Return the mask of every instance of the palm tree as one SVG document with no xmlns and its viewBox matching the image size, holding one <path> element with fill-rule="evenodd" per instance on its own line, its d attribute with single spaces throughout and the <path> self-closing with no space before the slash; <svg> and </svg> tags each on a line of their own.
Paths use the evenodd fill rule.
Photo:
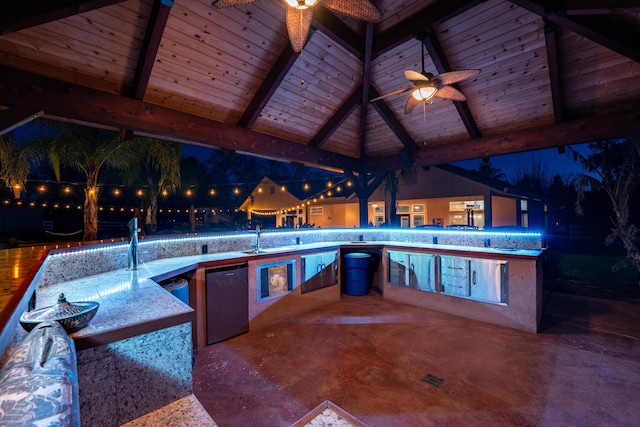
<svg viewBox="0 0 640 427">
<path fill-rule="evenodd" d="M 158 199 L 160 195 L 165 196 L 176 191 L 180 186 L 180 166 L 181 144 L 171 141 L 139 137 L 132 140 L 138 161 L 129 168 L 121 171 L 125 182 L 132 184 L 142 182 L 148 189 L 145 195 L 145 199 L 148 205 L 148 214 L 145 222 L 149 232 L 154 234 L 157 230 Z"/>
<path fill-rule="evenodd" d="M 396 212 L 398 185 L 401 179 L 405 182 L 411 176 L 415 173 L 414 169 L 402 169 L 395 171 L 391 171 L 387 173 L 383 181 L 383 186 L 384 192 L 390 194 L 390 203 L 388 211 L 389 218 L 388 219 L 390 226 L 398 226 L 397 214 Z"/>
<path fill-rule="evenodd" d="M 598 176 L 596 177 L 585 174 L 581 174 L 576 211 L 579 215 L 583 214 L 581 203 L 584 199 L 586 186 L 602 189 L 607 195 L 613 207 L 613 213 L 611 233 L 606 237 L 605 244 L 610 247 L 619 237 L 627 252 L 626 259 L 640 272 L 640 242 L 637 224 L 632 223 L 631 206 L 640 186 L 640 142 L 634 139 L 628 140 L 609 140 L 590 143 L 589 148 L 593 151 L 592 155 L 585 157 L 570 146 L 570 152 L 573 152 L 574 159 L 581 162 L 584 167 Z"/>
<path fill-rule="evenodd" d="M 13 138 L 9 134 L 0 135 L 0 178 L 4 180 L 6 186 L 12 189 L 15 199 L 19 199 L 20 195 L 24 188 L 31 169 L 32 161 L 39 162 L 42 158 L 42 154 L 35 145 L 28 144 L 22 146 L 18 146 Z"/>
<path fill-rule="evenodd" d="M 52 139 L 48 137 L 44 140 L 56 179 L 61 180 L 61 168 L 65 166 L 80 172 L 85 176 L 86 180 L 84 192 L 84 226 L 83 241 L 97 240 L 98 222 L 98 199 L 99 191 L 98 180 L 101 170 L 106 167 L 111 167 L 119 169 L 129 167 L 135 159 L 135 142 L 131 140 L 125 140 L 115 133 L 95 128 L 58 124 L 60 130 Z"/>
</svg>

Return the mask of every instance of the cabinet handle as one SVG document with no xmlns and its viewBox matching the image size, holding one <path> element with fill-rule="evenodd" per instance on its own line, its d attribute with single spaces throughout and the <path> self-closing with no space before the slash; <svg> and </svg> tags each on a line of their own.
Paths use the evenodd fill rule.
<svg viewBox="0 0 640 427">
<path fill-rule="evenodd" d="M 476 272 L 475 269 L 472 273 L 472 282 L 474 286 L 476 283 Z"/>
</svg>

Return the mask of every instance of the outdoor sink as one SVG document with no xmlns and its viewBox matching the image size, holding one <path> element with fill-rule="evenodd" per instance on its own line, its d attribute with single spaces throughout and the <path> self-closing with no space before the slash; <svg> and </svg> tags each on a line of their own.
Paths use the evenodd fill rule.
<svg viewBox="0 0 640 427">
<path fill-rule="evenodd" d="M 242 251 L 242 253 L 249 254 L 264 254 L 268 253 L 285 252 L 291 250 L 296 249 L 296 246 L 279 246 L 281 247 L 263 248 L 257 249 L 253 249 Z"/>
<path fill-rule="evenodd" d="M 250 250 L 241 251 L 242 253 L 249 254 L 256 254 L 267 253 L 262 249 L 248 249 Z"/>
</svg>

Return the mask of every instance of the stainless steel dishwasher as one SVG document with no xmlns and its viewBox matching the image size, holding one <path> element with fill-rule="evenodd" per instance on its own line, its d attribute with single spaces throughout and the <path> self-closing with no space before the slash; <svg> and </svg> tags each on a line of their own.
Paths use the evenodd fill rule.
<svg viewBox="0 0 640 427">
<path fill-rule="evenodd" d="M 212 344 L 232 337 L 247 332 L 249 328 L 248 309 L 248 267 L 246 263 L 206 271 L 206 306 L 207 328 L 207 344 Z"/>
</svg>

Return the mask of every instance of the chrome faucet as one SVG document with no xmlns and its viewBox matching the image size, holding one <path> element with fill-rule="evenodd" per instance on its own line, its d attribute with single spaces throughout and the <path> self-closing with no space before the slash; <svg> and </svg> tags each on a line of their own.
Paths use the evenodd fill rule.
<svg viewBox="0 0 640 427">
<path fill-rule="evenodd" d="M 138 218 L 134 218 L 129 221 L 128 225 L 130 236 L 130 242 L 128 250 L 128 270 L 137 270 L 139 258 L 138 253 L 138 232 L 141 230 L 138 227 Z"/>
<path fill-rule="evenodd" d="M 260 250 L 260 232 L 261 232 L 259 224 L 258 226 L 257 224 L 255 228 L 256 234 L 256 239 L 255 243 L 252 247 L 252 249 L 254 253 L 258 253 Z"/>
</svg>

